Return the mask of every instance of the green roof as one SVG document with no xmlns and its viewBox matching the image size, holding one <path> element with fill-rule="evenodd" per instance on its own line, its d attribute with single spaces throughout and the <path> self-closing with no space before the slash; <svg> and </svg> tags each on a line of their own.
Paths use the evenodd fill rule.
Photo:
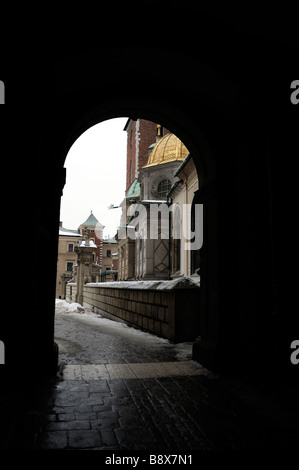
<svg viewBox="0 0 299 470">
<path fill-rule="evenodd" d="M 128 190 L 127 195 L 126 193 L 126 198 L 136 198 L 140 196 L 140 182 L 139 184 L 137 177 L 133 182 L 129 189 Z"/>
<path fill-rule="evenodd" d="M 148 150 L 151 149 L 155 147 L 156 143 L 151 144 L 148 148 Z"/>
<path fill-rule="evenodd" d="M 104 227 L 93 214 L 91 210 L 91 213 L 85 222 L 79 225 L 81 226 L 100 226 Z"/>
</svg>

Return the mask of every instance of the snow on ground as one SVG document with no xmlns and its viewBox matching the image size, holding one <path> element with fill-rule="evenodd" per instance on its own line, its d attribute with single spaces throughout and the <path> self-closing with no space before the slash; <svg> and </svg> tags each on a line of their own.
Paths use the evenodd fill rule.
<svg viewBox="0 0 299 470">
<path fill-rule="evenodd" d="M 120 330 L 129 329 L 132 336 L 143 336 L 148 338 L 151 337 L 157 341 L 164 343 L 169 343 L 168 340 L 143 331 L 128 325 L 121 320 L 111 320 L 91 311 L 91 309 L 84 307 L 77 303 L 68 303 L 66 300 L 56 299 L 56 313 L 65 314 L 71 314 L 78 317 L 76 318 L 84 318 L 85 322 L 97 324 L 105 325 L 115 330 Z"/>
<path fill-rule="evenodd" d="M 103 327 L 106 333 L 123 337 L 125 337 L 129 340 L 143 342 L 151 347 L 164 347 L 172 349 L 178 361 L 183 361 L 191 359 L 192 351 L 192 343 L 188 342 L 176 344 L 171 343 L 168 339 L 162 338 L 129 325 L 122 321 L 116 321 L 106 318 L 99 314 L 92 312 L 91 309 L 84 307 L 77 303 L 70 303 L 61 299 L 56 299 L 56 314 L 58 319 L 60 315 L 66 315 L 88 325 L 96 327 Z"/>
<path fill-rule="evenodd" d="M 60 299 L 56 299 L 55 303 L 56 303 L 55 309 L 56 313 L 61 313 L 65 314 L 74 313 L 84 312 L 86 310 L 78 303 L 69 303 L 64 300 Z"/>
</svg>

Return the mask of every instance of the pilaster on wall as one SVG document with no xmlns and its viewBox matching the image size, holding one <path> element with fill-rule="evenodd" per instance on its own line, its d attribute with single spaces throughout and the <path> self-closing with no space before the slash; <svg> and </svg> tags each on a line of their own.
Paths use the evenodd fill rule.
<svg viewBox="0 0 299 470">
<path fill-rule="evenodd" d="M 218 279 L 216 274 L 218 266 L 217 223 L 217 206 L 216 189 L 215 185 L 211 183 L 199 190 L 198 202 L 204 204 L 203 217 L 203 244 L 200 255 L 200 271 L 201 285 L 200 308 L 200 335 L 193 344 L 193 359 L 199 362 L 209 369 L 214 370 L 218 370 L 219 342 L 217 324 L 218 326 Z"/>
</svg>

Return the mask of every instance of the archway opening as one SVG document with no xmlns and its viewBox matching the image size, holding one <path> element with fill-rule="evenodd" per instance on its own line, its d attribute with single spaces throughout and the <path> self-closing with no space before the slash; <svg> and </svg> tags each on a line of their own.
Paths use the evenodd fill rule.
<svg viewBox="0 0 299 470">
<path fill-rule="evenodd" d="M 190 206 L 190 212 L 195 193 L 199 186 L 199 180 L 195 164 L 188 149 L 177 136 L 161 124 L 141 118 L 119 118 L 93 126 L 76 141 L 84 140 L 89 132 L 104 127 L 108 133 L 108 123 L 120 126 L 116 134 L 113 129 L 108 140 L 108 147 L 114 141 L 122 142 L 123 149 L 120 153 L 122 164 L 108 157 L 103 134 L 99 134 L 97 162 L 98 170 L 93 169 L 92 159 L 84 149 L 76 157 L 76 168 L 75 185 L 72 190 L 74 199 L 67 193 L 62 198 L 61 213 L 67 214 L 67 206 L 74 221 L 70 226 L 60 226 L 59 240 L 56 297 L 79 305 L 95 313 L 119 320 L 177 343 L 188 342 L 190 347 L 199 333 L 199 300 L 198 291 L 190 289 L 190 312 L 182 324 L 183 308 L 181 295 L 183 290 L 190 287 L 199 289 L 200 272 L 191 272 L 192 250 L 186 250 L 179 240 L 184 230 L 171 227 L 171 211 L 166 214 L 168 218 L 166 228 L 171 228 L 166 237 L 161 231 L 161 206 L 177 207 L 176 214 L 184 214 L 183 203 Z M 121 220 L 111 228 L 105 234 L 106 220 L 103 214 L 119 212 L 120 206 L 125 214 L 126 237 L 122 238 Z M 151 236 L 155 219 L 150 220 L 151 225 L 147 223 L 155 205 L 159 211 L 159 235 L 153 241 Z M 175 307 L 163 303 L 163 290 L 167 289 L 169 297 L 169 281 L 173 283 Z M 72 154 L 76 146 L 75 142 L 66 159 L 67 176 L 71 174 Z M 172 238 L 181 249 L 176 248 L 174 258 L 171 252 Z M 114 189 L 115 183 L 123 192 L 122 199 Z M 113 290 L 106 295 L 102 293 L 106 286 Z M 110 285 L 116 281 L 124 281 L 126 285 Z M 96 191 L 96 197 L 90 196 L 92 185 Z M 146 215 L 146 221 L 140 218 L 142 209 Z M 106 266 L 107 257 L 115 266 Z M 183 224 L 181 215 L 174 223 Z M 86 212 L 81 217 L 84 222 L 78 219 L 81 210 Z M 132 224 L 134 224 L 134 236 L 130 237 Z M 100 186 L 101 177 L 108 186 Z M 143 282 L 144 290 L 140 297 L 140 287 Z M 87 189 L 82 188 L 85 179 L 87 183 Z M 88 257 L 84 251 L 90 246 Z M 125 144 L 120 136 L 125 135 Z M 116 170 L 120 169 L 120 180 Z M 159 287 L 159 293 L 152 292 Z"/>
</svg>

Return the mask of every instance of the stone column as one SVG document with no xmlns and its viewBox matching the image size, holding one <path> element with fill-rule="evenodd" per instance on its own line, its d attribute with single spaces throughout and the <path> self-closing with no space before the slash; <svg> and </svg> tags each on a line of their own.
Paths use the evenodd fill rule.
<svg viewBox="0 0 299 470">
<path fill-rule="evenodd" d="M 76 302 L 83 305 L 83 288 L 84 284 L 91 281 L 92 277 L 92 272 L 93 254 L 95 253 L 97 246 L 91 241 L 90 241 L 87 229 L 84 229 L 84 237 L 80 245 L 75 248 L 77 255 L 77 263 L 78 267 L 77 278 L 77 287 Z"/>
<path fill-rule="evenodd" d="M 77 255 L 78 256 L 77 260 L 77 264 L 78 268 L 77 269 L 77 283 L 76 302 L 81 304 L 82 306 L 83 300 L 83 273 L 82 258 L 82 254 L 79 247 L 76 247 Z"/>
</svg>

